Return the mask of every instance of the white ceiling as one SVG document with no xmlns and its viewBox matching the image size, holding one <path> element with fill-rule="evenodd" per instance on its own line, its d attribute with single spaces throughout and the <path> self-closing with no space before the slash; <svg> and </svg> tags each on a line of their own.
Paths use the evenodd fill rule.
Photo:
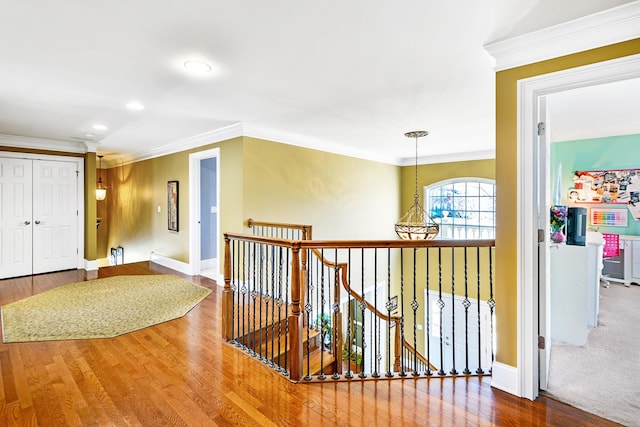
<svg viewBox="0 0 640 427">
<path fill-rule="evenodd" d="M 373 2 L 363 0 L 314 2 L 301 0 L 249 1 L 194 0 L 166 1 L 31 0 L 3 2 L 0 18 L 0 133 L 81 143 L 86 140 L 98 142 L 98 152 L 113 162 L 142 155 L 156 149 L 239 123 L 309 146 L 395 164 L 414 157 L 414 146 L 403 135 L 405 131 L 426 129 L 431 134 L 420 143 L 420 155 L 444 158 L 469 153 L 491 153 L 495 145 L 495 92 L 493 60 L 482 46 L 631 2 L 619 0 L 566 0 L 493 0 Z M 606 116 L 625 119 L 625 110 L 610 114 L 612 108 L 599 101 L 594 108 L 599 114 L 584 110 L 578 118 L 554 118 L 553 132 L 565 139 L 576 139 L 572 127 L 588 138 L 590 128 Z M 577 111 L 569 96 L 586 96 L 578 105 L 586 110 L 594 95 L 555 95 L 552 104 L 557 112 L 572 116 Z M 202 78 L 189 75 L 182 64 L 191 58 L 209 62 L 215 69 Z M 638 84 L 610 101 L 619 107 L 633 100 L 635 122 L 638 116 Z M 145 104 L 144 111 L 129 111 L 124 106 L 133 99 Z M 96 123 L 107 125 L 106 132 L 91 128 Z M 639 129 L 626 126 L 625 132 L 640 133 Z M 595 99 L 604 100 L 604 90 Z M 606 128 L 618 132 L 612 123 Z"/>
</svg>

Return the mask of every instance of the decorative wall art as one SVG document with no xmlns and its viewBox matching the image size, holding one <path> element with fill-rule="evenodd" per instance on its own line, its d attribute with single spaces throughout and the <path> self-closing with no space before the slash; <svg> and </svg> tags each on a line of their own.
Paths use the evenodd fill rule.
<svg viewBox="0 0 640 427">
<path fill-rule="evenodd" d="M 622 170 L 574 171 L 573 186 L 568 189 L 568 196 L 571 201 L 581 203 L 627 204 L 630 203 L 638 203 L 640 200 L 640 169 L 626 169 Z"/>
<path fill-rule="evenodd" d="M 178 209 L 179 205 L 179 181 L 168 181 L 167 193 L 168 207 L 168 230 L 170 231 L 179 232 L 179 213 Z"/>
<path fill-rule="evenodd" d="M 640 169 L 621 169 L 617 170 L 606 170 L 574 171 L 573 184 L 568 190 L 568 197 L 571 202 L 576 203 L 619 204 L 627 205 L 631 213 L 635 220 L 640 220 Z M 607 215 L 611 216 L 612 212 L 608 212 L 603 218 Z M 595 219 L 592 214 L 592 221 Z"/>
</svg>

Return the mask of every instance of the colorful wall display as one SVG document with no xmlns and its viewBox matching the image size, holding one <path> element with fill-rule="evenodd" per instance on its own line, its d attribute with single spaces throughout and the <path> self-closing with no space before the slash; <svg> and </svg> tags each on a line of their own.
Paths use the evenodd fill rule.
<svg viewBox="0 0 640 427">
<path fill-rule="evenodd" d="M 570 200 L 580 203 L 630 204 L 640 203 L 640 169 L 622 169 L 617 170 L 575 171 L 573 178 L 573 184 L 568 191 L 568 196 Z"/>
<path fill-rule="evenodd" d="M 640 220 L 640 169 L 619 169 L 617 170 L 597 170 L 575 171 L 573 177 L 573 184 L 568 190 L 568 196 L 569 200 L 575 203 L 623 204 L 628 206 L 631 213 L 634 219 Z"/>
</svg>

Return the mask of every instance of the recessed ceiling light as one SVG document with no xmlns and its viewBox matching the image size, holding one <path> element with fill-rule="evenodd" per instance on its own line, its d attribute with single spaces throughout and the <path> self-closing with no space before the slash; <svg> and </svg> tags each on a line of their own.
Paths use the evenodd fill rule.
<svg viewBox="0 0 640 427">
<path fill-rule="evenodd" d="M 85 137 L 90 139 L 91 138 L 95 137 L 95 135 L 91 133 L 87 133 L 86 132 Z"/>
<path fill-rule="evenodd" d="M 132 110 L 144 110 L 144 105 L 139 102 L 135 101 L 130 101 L 132 102 L 127 103 L 126 107 Z"/>
<path fill-rule="evenodd" d="M 108 129 L 107 126 L 106 126 L 102 124 L 94 124 L 92 129 L 104 131 Z"/>
<path fill-rule="evenodd" d="M 185 62 L 184 61 L 184 66 L 188 71 L 196 73 L 207 73 L 211 71 L 212 71 L 212 66 L 204 62 L 195 60 L 190 60 Z"/>
</svg>

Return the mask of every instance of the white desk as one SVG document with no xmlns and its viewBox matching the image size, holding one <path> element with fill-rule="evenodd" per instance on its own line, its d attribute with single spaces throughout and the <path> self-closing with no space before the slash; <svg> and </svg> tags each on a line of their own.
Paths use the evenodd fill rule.
<svg viewBox="0 0 640 427">
<path fill-rule="evenodd" d="M 604 240 L 599 232 L 587 236 L 587 246 L 577 246 L 562 244 L 552 244 L 550 248 L 551 266 L 550 302 L 551 306 L 551 339 L 555 342 L 577 345 L 582 345 L 586 343 L 589 329 L 597 326 L 597 319 L 599 307 L 599 286 L 602 263 L 602 255 Z"/>
</svg>

